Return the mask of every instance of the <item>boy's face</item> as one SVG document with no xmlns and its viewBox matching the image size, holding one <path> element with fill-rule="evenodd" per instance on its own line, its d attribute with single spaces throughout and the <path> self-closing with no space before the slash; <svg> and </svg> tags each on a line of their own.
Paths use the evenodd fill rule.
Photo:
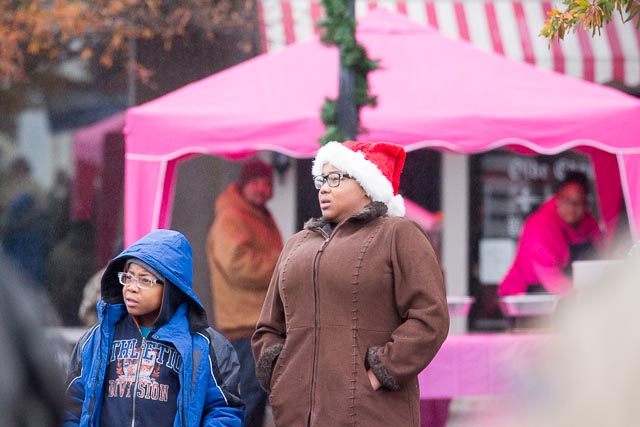
<svg viewBox="0 0 640 427">
<path fill-rule="evenodd" d="M 139 325 L 147 327 L 152 326 L 158 315 L 162 302 L 164 284 L 156 283 L 150 288 L 146 289 L 140 288 L 135 284 L 123 286 L 123 296 L 127 311 L 137 319 Z M 127 272 L 139 278 L 145 277 L 153 280 L 158 278 L 139 265 L 131 263 Z"/>
</svg>

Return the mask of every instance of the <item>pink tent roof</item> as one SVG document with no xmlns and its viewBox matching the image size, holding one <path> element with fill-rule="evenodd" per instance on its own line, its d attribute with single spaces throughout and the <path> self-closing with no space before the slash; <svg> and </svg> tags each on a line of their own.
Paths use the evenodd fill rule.
<svg viewBox="0 0 640 427">
<path fill-rule="evenodd" d="M 111 133 L 121 132 L 124 126 L 125 120 L 125 115 L 122 111 L 91 125 L 84 127 L 76 131 L 73 136 L 73 149 L 74 161 L 83 160 L 98 164 L 102 163 L 102 146 L 106 134 Z"/>
<path fill-rule="evenodd" d="M 593 147 L 615 155 L 640 155 L 640 101 L 617 91 L 478 50 L 468 43 L 444 37 L 435 30 L 413 22 L 405 17 L 382 9 L 374 11 L 359 21 L 357 37 L 366 47 L 370 57 L 380 60 L 381 68 L 370 74 L 371 91 L 378 96 L 379 106 L 362 110 L 361 124 L 368 131 L 357 138 L 363 140 L 386 140 L 402 144 L 409 150 L 428 147 L 463 153 L 475 153 L 506 146 L 550 154 L 577 147 Z M 336 97 L 338 84 L 338 51 L 324 46 L 316 39 L 292 45 L 277 53 L 265 54 L 185 87 L 151 102 L 128 110 L 125 129 L 127 141 L 126 168 L 126 212 L 136 212 L 125 219 L 125 238 L 130 241 L 151 229 L 167 225 L 175 161 L 197 152 L 237 158 L 262 150 L 279 151 L 294 157 L 312 157 L 318 148 L 318 139 L 324 131 L 319 115 L 325 97 Z M 632 219 L 637 218 L 633 207 L 640 194 L 633 181 L 631 188 L 624 188 Z"/>
</svg>

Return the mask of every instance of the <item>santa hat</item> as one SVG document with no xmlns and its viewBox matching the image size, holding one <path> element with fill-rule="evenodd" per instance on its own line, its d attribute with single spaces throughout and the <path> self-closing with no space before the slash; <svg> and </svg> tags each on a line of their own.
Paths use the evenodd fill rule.
<svg viewBox="0 0 640 427">
<path fill-rule="evenodd" d="M 405 210 L 403 198 L 398 193 L 400 178 L 405 160 L 406 154 L 402 146 L 385 142 L 361 142 L 349 141 L 342 143 L 333 141 L 328 143 L 319 149 L 312 167 L 312 176 L 322 175 L 322 168 L 327 163 L 346 173 L 355 179 L 373 201 L 378 201 L 386 204 L 389 216 L 404 216 Z"/>
</svg>

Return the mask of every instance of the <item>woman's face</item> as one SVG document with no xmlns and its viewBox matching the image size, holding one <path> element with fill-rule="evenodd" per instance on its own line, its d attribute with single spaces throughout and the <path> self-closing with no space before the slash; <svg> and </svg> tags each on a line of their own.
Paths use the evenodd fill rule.
<svg viewBox="0 0 640 427">
<path fill-rule="evenodd" d="M 578 224 L 584 217 L 587 209 L 587 196 L 581 186 L 575 183 L 570 183 L 562 188 L 557 195 L 557 208 L 559 216 L 568 224 L 574 226 Z"/>
<path fill-rule="evenodd" d="M 371 202 L 371 200 L 356 180 L 352 178 L 342 177 L 337 187 L 330 187 L 326 181 L 318 192 L 318 196 L 323 218 L 334 223 L 339 223 L 350 216 L 358 212 Z M 329 164 L 324 164 L 322 172 L 325 177 L 330 173 L 335 172 L 343 172 Z"/>
</svg>

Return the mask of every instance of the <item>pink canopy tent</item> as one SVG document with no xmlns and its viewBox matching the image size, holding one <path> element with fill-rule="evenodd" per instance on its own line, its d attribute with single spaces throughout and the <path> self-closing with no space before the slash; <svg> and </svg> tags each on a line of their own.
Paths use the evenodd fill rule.
<svg viewBox="0 0 640 427">
<path fill-rule="evenodd" d="M 384 140 L 402 144 L 409 151 L 421 148 L 432 148 L 467 154 L 476 153 L 503 147 L 530 153 L 553 154 L 574 148 L 593 157 L 602 217 L 611 225 L 615 221 L 624 192 L 632 230 L 636 232 L 640 214 L 640 139 L 640 101 L 615 90 L 558 74 L 478 50 L 466 42 L 450 39 L 401 15 L 380 9 L 359 20 L 357 37 L 366 47 L 370 57 L 380 60 L 381 68 L 370 74 L 371 91 L 378 96 L 379 106 L 362 110 L 361 124 L 368 131 L 357 138 L 364 140 Z M 126 120 L 125 241 L 130 242 L 152 229 L 169 225 L 175 172 L 178 162 L 196 154 L 204 153 L 236 159 L 264 150 L 277 151 L 298 158 L 313 157 L 318 147 L 318 139 L 324 131 L 319 114 L 324 97 L 337 97 L 339 60 L 337 49 L 324 46 L 316 39 L 288 46 L 280 52 L 262 55 L 185 87 L 151 102 L 128 110 Z"/>
</svg>

